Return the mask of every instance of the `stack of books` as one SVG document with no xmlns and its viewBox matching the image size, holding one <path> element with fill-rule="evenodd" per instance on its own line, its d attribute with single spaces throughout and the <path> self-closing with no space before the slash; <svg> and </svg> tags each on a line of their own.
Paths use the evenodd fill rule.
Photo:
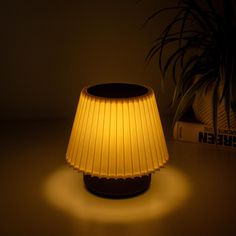
<svg viewBox="0 0 236 236">
<path fill-rule="evenodd" d="M 236 129 L 225 129 L 219 128 L 217 131 L 217 135 L 215 135 L 213 127 L 205 125 L 197 121 L 194 115 L 192 110 L 190 110 L 178 121 L 175 124 L 173 132 L 173 136 L 175 140 L 186 142 L 190 142 L 194 143 L 203 144 L 214 145 L 218 147 L 232 148 L 236 150 Z"/>
</svg>

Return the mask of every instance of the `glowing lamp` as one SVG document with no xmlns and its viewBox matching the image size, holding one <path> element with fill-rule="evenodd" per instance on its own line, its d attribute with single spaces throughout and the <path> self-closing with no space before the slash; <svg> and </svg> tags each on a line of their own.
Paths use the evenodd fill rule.
<svg viewBox="0 0 236 236">
<path fill-rule="evenodd" d="M 152 89 L 148 87 L 136 84 L 118 83 L 105 83 L 84 88 L 81 93 L 72 129 L 66 156 L 67 161 L 76 169 L 84 173 L 84 182 L 86 187 L 89 191 L 101 196 L 119 198 L 133 196 L 143 192 L 148 189 L 151 179 L 151 174 L 162 167 L 168 160 L 168 153 L 156 102 L 154 93 Z"/>
</svg>

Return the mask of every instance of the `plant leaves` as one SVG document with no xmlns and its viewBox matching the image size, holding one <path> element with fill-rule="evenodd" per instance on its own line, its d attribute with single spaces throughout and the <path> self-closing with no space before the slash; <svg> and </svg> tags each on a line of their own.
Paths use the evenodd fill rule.
<svg viewBox="0 0 236 236">
<path fill-rule="evenodd" d="M 189 105 L 194 97 L 196 92 L 203 86 L 207 86 L 214 81 L 214 87 L 212 97 L 212 111 L 214 127 L 215 132 L 217 132 L 217 111 L 219 103 L 224 100 L 227 117 L 228 126 L 230 126 L 230 115 L 231 109 L 236 112 L 236 32 L 236 3 L 232 0 L 222 0 L 224 5 L 224 16 L 219 13 L 211 0 L 206 0 L 206 4 L 201 5 L 200 1 L 194 0 L 179 0 L 178 6 L 169 10 L 176 13 L 159 37 L 156 38 L 153 46 L 149 52 L 147 57 L 150 61 L 157 53 L 158 57 L 158 65 L 164 80 L 168 72 L 171 72 L 173 80 L 175 84 L 175 88 L 171 104 L 179 103 L 178 104 L 174 120 L 180 117 Z M 170 45 L 177 46 L 174 50 L 170 51 L 169 48 Z M 200 79 L 195 80 L 196 75 L 201 75 Z M 153 18 L 159 15 L 158 14 L 150 16 Z"/>
<path fill-rule="evenodd" d="M 183 8 L 185 7 L 176 6 L 174 7 L 167 7 L 159 10 L 155 12 L 150 16 L 149 16 L 145 22 L 144 21 L 144 26 L 150 22 L 152 20 L 162 13 L 170 10 L 178 10 L 182 8 Z"/>
</svg>

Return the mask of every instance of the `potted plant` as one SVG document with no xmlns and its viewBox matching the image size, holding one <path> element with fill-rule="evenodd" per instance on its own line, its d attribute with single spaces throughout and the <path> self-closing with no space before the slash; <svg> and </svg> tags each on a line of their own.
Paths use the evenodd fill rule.
<svg viewBox="0 0 236 236">
<path fill-rule="evenodd" d="M 222 8 L 217 9 L 213 1 L 208 0 L 201 4 L 195 0 L 180 0 L 177 6 L 162 9 L 156 12 L 147 19 L 147 22 L 165 13 L 172 14 L 173 18 L 165 27 L 164 31 L 155 39 L 154 43 L 147 56 L 147 60 L 152 60 L 154 56 L 158 56 L 158 64 L 164 80 L 166 79 L 168 74 L 172 72 L 172 77 L 175 84 L 175 90 L 173 96 L 172 104 L 177 104 L 173 122 L 177 121 L 192 105 L 196 116 L 202 122 L 213 126 L 216 133 L 217 128 L 226 126 L 229 128 L 236 127 L 236 121 L 235 117 L 236 107 L 236 22 L 235 5 L 234 0 L 222 0 Z M 207 114 L 207 120 L 201 117 Z M 169 45 L 174 49 L 170 52 Z"/>
</svg>

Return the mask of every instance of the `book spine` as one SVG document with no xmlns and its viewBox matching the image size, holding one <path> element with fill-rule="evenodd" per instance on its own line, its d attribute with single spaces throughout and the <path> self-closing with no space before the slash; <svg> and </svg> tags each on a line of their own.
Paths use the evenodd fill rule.
<svg viewBox="0 0 236 236">
<path fill-rule="evenodd" d="M 211 145 L 215 144 L 218 146 L 230 148 L 236 148 L 236 130 L 230 129 L 218 129 L 218 132 L 216 138 L 215 136 L 213 127 L 207 126 L 203 124 L 198 123 L 194 123 L 181 121 L 177 121 L 175 124 L 173 132 L 173 138 L 176 140 L 195 143 L 203 144 L 207 144 Z"/>
</svg>

